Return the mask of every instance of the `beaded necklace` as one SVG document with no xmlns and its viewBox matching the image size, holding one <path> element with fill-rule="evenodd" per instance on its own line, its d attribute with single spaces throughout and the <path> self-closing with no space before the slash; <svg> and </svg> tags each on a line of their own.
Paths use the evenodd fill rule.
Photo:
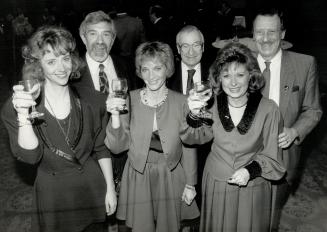
<svg viewBox="0 0 327 232">
<path fill-rule="evenodd" d="M 166 101 L 168 94 L 168 88 L 165 88 L 164 91 L 164 96 L 159 102 L 155 104 L 151 104 L 148 98 L 149 98 L 147 94 L 146 95 L 147 91 L 145 88 L 141 90 L 140 94 L 142 103 L 148 106 L 155 108 L 159 107 Z"/>
</svg>

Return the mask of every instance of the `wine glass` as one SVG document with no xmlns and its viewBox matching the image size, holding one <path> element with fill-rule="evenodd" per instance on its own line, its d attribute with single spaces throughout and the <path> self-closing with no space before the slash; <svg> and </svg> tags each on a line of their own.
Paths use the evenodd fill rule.
<svg viewBox="0 0 327 232">
<path fill-rule="evenodd" d="M 127 93 L 128 89 L 127 80 L 123 78 L 119 78 L 117 79 L 113 79 L 111 84 L 112 94 L 113 97 L 118 98 L 126 99 L 127 97 Z M 125 104 L 120 108 L 118 109 L 120 113 L 127 113 L 128 111 L 126 104 Z"/>
<path fill-rule="evenodd" d="M 41 90 L 41 86 L 40 82 L 36 79 L 28 79 L 20 81 L 19 80 L 19 85 L 22 85 L 24 88 L 24 90 L 32 95 L 33 100 L 35 100 L 39 97 Z M 32 120 L 36 118 L 41 117 L 45 114 L 37 111 L 34 104 L 31 109 L 31 112 L 28 117 L 29 120 Z"/>
<path fill-rule="evenodd" d="M 211 98 L 212 94 L 211 86 L 210 81 L 206 80 L 207 81 L 202 81 L 196 82 L 193 84 L 193 88 L 194 92 L 193 93 L 200 101 L 204 101 L 206 102 Z M 212 113 L 207 110 L 206 107 L 202 107 L 200 110 L 199 115 L 199 117 L 204 118 L 212 118 Z"/>
</svg>

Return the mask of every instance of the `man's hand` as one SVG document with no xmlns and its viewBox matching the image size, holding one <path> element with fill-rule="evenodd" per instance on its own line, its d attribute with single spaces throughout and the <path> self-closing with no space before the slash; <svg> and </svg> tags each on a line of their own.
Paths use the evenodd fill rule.
<svg viewBox="0 0 327 232">
<path fill-rule="evenodd" d="M 279 134 L 278 139 L 278 145 L 279 147 L 284 149 L 289 147 L 294 141 L 298 136 L 298 135 L 297 131 L 293 128 L 288 128 L 284 127 L 283 130 L 283 132 Z"/>
</svg>

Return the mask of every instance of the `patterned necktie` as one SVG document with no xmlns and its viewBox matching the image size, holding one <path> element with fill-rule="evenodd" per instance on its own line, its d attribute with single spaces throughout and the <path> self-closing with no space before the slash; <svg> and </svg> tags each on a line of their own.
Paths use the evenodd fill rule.
<svg viewBox="0 0 327 232">
<path fill-rule="evenodd" d="M 270 74 L 271 76 L 270 67 L 271 62 L 269 61 L 265 61 L 266 68 L 263 70 L 263 74 L 265 81 L 265 86 L 262 93 L 265 97 L 269 98 L 270 81 Z"/>
<path fill-rule="evenodd" d="M 190 90 L 192 89 L 193 77 L 195 73 L 195 70 L 193 69 L 189 69 L 191 70 L 187 70 L 188 74 L 187 84 L 186 93 L 188 95 Z"/>
<path fill-rule="evenodd" d="M 104 71 L 104 66 L 103 64 L 99 64 L 99 80 L 100 88 L 100 92 L 108 94 L 109 92 L 109 85 L 106 73 Z"/>
</svg>

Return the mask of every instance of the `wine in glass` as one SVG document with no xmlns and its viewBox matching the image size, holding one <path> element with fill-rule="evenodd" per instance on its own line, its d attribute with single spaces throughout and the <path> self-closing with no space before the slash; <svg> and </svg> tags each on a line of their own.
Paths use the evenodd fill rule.
<svg viewBox="0 0 327 232">
<path fill-rule="evenodd" d="M 40 82 L 36 79 L 28 79 L 20 81 L 19 80 L 19 85 L 22 85 L 24 88 L 24 90 L 32 95 L 33 100 L 35 100 L 39 97 L 41 90 L 41 86 Z M 40 117 L 44 115 L 45 114 L 37 111 L 34 104 L 31 109 L 31 112 L 28 117 L 29 120 L 32 120 L 36 118 Z"/>
<path fill-rule="evenodd" d="M 193 84 L 194 94 L 200 101 L 204 101 L 207 102 L 212 96 L 212 90 L 211 86 L 210 81 L 198 81 L 200 82 L 196 82 Z M 212 113 L 208 111 L 205 107 L 204 107 L 200 109 L 200 111 L 199 116 L 202 118 L 210 118 L 212 117 Z"/>
<path fill-rule="evenodd" d="M 117 79 L 113 79 L 111 84 L 112 94 L 113 97 L 118 98 L 126 99 L 127 97 L 127 93 L 128 89 L 127 80 L 123 78 L 119 78 Z M 123 107 L 119 109 L 120 113 L 127 113 L 128 111 L 126 104 L 122 106 Z"/>
</svg>

